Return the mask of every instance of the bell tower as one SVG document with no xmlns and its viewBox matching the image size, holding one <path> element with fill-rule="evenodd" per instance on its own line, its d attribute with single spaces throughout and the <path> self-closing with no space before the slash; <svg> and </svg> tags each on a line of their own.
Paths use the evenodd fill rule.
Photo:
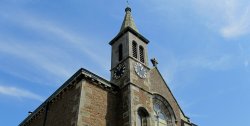
<svg viewBox="0 0 250 126">
<path fill-rule="evenodd" d="M 147 71 L 149 71 L 148 64 L 148 52 L 147 45 L 149 41 L 139 33 L 139 31 L 136 26 L 132 16 L 131 11 L 132 11 L 130 7 L 126 7 L 125 12 L 125 16 L 120 30 L 116 37 L 108 43 L 112 46 L 111 71 L 111 82 L 112 82 L 120 87 L 122 87 L 126 85 L 127 84 L 132 83 L 137 84 L 133 82 L 134 77 L 135 78 L 142 79 L 146 79 L 147 77 Z"/>
</svg>

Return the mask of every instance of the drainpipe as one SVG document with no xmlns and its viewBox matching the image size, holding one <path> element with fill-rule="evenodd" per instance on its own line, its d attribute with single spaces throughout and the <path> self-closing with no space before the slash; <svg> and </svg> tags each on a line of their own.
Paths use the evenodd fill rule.
<svg viewBox="0 0 250 126">
<path fill-rule="evenodd" d="M 47 117 L 49 106 L 48 102 L 46 102 L 45 113 L 44 121 L 43 122 L 43 126 L 46 126 Z"/>
</svg>

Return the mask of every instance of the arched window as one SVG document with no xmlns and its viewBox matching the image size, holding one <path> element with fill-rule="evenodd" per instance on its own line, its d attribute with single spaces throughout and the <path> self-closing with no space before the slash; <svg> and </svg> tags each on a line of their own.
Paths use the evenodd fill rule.
<svg viewBox="0 0 250 126">
<path fill-rule="evenodd" d="M 118 58 L 119 56 L 119 60 L 120 62 L 123 58 L 123 47 L 121 43 L 118 48 L 119 50 L 119 55 Z"/>
<path fill-rule="evenodd" d="M 136 58 L 137 58 L 137 44 L 134 40 L 132 43 L 132 52 L 133 50 L 132 54 L 133 52 L 133 57 Z"/>
<path fill-rule="evenodd" d="M 149 125 L 148 122 L 149 124 L 148 119 L 149 114 L 147 112 L 144 108 L 139 108 L 137 114 L 137 125 L 135 126 L 147 126 Z"/>
<path fill-rule="evenodd" d="M 140 60 L 143 64 L 144 62 L 144 49 L 141 45 L 139 48 L 140 58 Z"/>
<path fill-rule="evenodd" d="M 153 100 L 153 106 L 155 121 L 155 126 L 175 126 L 174 121 L 175 123 L 174 119 L 175 121 L 175 116 L 171 106 L 169 104 L 163 97 L 156 95 L 154 99 Z"/>
<path fill-rule="evenodd" d="M 155 104 L 154 107 L 154 113 L 156 121 L 155 126 L 167 126 L 167 122 L 166 119 L 167 121 L 166 117 L 167 118 L 165 114 L 164 115 L 164 111 L 163 113 L 162 111 L 159 104 Z"/>
</svg>

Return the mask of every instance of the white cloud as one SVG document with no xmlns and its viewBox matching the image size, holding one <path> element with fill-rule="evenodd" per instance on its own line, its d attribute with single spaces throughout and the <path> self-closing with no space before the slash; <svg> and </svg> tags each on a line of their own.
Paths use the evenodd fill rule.
<svg viewBox="0 0 250 126">
<path fill-rule="evenodd" d="M 250 30 L 250 10 L 249 12 L 250 7 L 246 7 L 248 8 L 245 8 L 245 10 L 243 10 L 234 15 L 233 14 L 230 16 L 234 17 L 232 20 L 228 20 L 228 25 L 225 25 L 225 26 L 221 28 L 221 34 L 226 38 L 233 38 L 241 36 L 248 34 L 249 34 Z"/>
<path fill-rule="evenodd" d="M 245 61 L 244 63 L 245 67 L 248 67 L 249 65 L 249 61 Z"/>
<path fill-rule="evenodd" d="M 250 17 L 250 13 L 249 8 L 250 10 L 250 5 L 249 1 L 243 0 L 197 0 L 193 0 L 196 6 L 196 10 L 200 15 L 201 16 L 206 18 L 209 27 L 213 28 L 225 38 L 234 38 L 241 37 L 241 36 L 249 34 L 250 30 L 250 21 L 249 23 Z"/>
<path fill-rule="evenodd" d="M 53 55 L 54 54 L 48 53 L 50 54 L 46 53 L 46 49 L 47 48 L 39 47 L 35 47 L 23 45 L 21 45 L 17 43 L 13 43 L 8 41 L 9 42 L 1 42 L 0 45 L 0 52 L 7 54 L 11 54 L 13 56 L 18 57 L 26 61 L 28 61 L 30 66 L 33 67 L 42 68 L 42 69 L 47 71 L 48 72 L 61 77 L 69 76 L 70 74 L 70 73 L 64 66 L 59 64 L 55 62 L 53 62 L 53 56 L 55 56 L 54 58 L 58 58 L 57 54 Z M 38 52 L 41 51 L 45 53 Z M 47 47 L 48 50 L 50 48 L 48 47 Z M 54 49 L 52 50 L 57 50 L 55 49 Z"/>
<path fill-rule="evenodd" d="M 249 52 L 249 48 L 247 46 L 243 46 L 240 42 L 238 45 L 240 52 L 240 56 L 243 61 L 242 62 L 245 68 L 246 66 L 246 69 L 249 65 L 249 56 L 250 58 Z"/>
<path fill-rule="evenodd" d="M 17 27 L 27 30 L 31 30 L 33 34 L 44 37 L 42 44 L 38 44 L 42 42 L 36 42 L 31 40 L 27 40 L 16 38 L 16 36 L 11 36 L 7 39 L 1 38 L 0 41 L 0 51 L 1 55 L 11 55 L 11 57 L 20 58 L 23 60 L 20 62 L 27 62 L 30 67 L 36 70 L 41 70 L 46 72 L 46 75 L 42 75 L 44 79 L 46 77 L 51 79 L 51 75 L 61 78 L 69 77 L 72 73 L 72 68 L 76 66 L 80 67 L 80 65 L 85 59 L 80 59 L 77 54 L 81 54 L 86 57 L 93 61 L 100 67 L 108 71 L 109 64 L 108 60 L 102 53 L 98 54 L 98 50 L 93 48 L 100 48 L 96 46 L 98 42 L 90 40 L 82 35 L 78 35 L 78 33 L 73 32 L 59 24 L 58 22 L 54 22 L 50 20 L 42 18 L 42 19 L 29 13 L 23 11 L 19 11 L 17 16 L 16 11 L 12 11 L 6 12 L 0 10 L 0 18 L 7 21 Z M 32 82 L 44 83 L 39 79 L 33 78 L 28 78 L 22 73 L 13 72 L 9 74 L 16 74 L 13 76 L 17 76 L 25 79 Z M 2 66 L 2 70 L 8 68 L 0 65 L 0 69 Z M 57 82 L 59 80 L 53 80 Z"/>
<path fill-rule="evenodd" d="M 250 1 L 248 0 L 199 0 L 177 1 L 179 2 L 172 0 L 168 1 L 162 0 L 151 0 L 153 8 L 156 11 L 160 11 L 158 12 L 162 14 L 175 13 L 180 11 L 178 10 L 189 9 L 188 13 L 192 13 L 192 15 L 194 15 L 198 16 L 201 21 L 199 24 L 203 24 L 202 23 L 210 29 L 216 32 L 223 37 L 228 39 L 235 38 L 250 34 Z M 174 17 L 180 16 L 187 13 L 179 13 Z"/>
<path fill-rule="evenodd" d="M 168 65 L 170 70 L 172 70 L 171 73 L 175 73 L 174 74 L 181 71 L 190 69 L 204 69 L 216 71 L 228 70 L 229 69 L 235 64 L 233 57 L 233 56 L 228 55 L 224 55 L 219 57 L 213 57 L 206 55 L 208 56 L 203 55 L 205 56 L 191 56 L 184 58 L 174 58 L 172 57 Z"/>
<path fill-rule="evenodd" d="M 41 101 L 45 100 L 44 99 L 44 98 L 30 91 L 22 89 L 16 87 L 4 86 L 0 85 L 0 94 L 8 96 L 15 97 L 19 99 L 31 99 Z"/>
<path fill-rule="evenodd" d="M 237 63 L 237 61 L 230 55 L 224 55 L 219 57 L 215 57 L 207 56 L 203 55 L 205 56 L 190 56 L 183 58 L 177 58 L 174 56 L 168 56 L 165 66 L 162 66 L 161 71 L 163 69 L 162 74 L 167 81 L 168 85 L 170 86 L 172 90 L 180 90 L 180 88 L 184 88 L 187 86 L 191 86 L 186 84 L 193 84 L 189 82 L 192 82 L 196 77 L 197 71 L 204 71 L 204 70 L 216 72 L 219 71 L 225 71 L 229 70 L 234 67 Z M 180 80 L 180 74 L 182 77 L 183 73 L 188 73 L 189 75 L 185 77 Z"/>
<path fill-rule="evenodd" d="M 61 40 L 60 42 L 56 42 L 58 46 L 65 45 L 74 49 L 75 51 L 80 53 L 86 56 L 97 63 L 99 66 L 105 69 L 109 69 L 107 67 L 107 58 L 106 58 L 100 55 L 103 55 L 101 54 L 98 55 L 94 49 L 92 48 L 96 47 L 97 42 L 93 41 L 93 39 L 90 40 L 82 35 L 81 36 L 60 25 L 58 24 L 60 23 L 54 23 L 51 21 L 47 19 L 42 19 L 29 13 L 27 13 L 22 11 L 18 12 L 18 15 L 16 15 L 15 12 L 10 12 L 6 13 L 4 12 L 0 12 L 0 16 L 7 20 L 17 24 L 20 26 L 24 26 L 26 30 L 27 29 L 31 29 L 35 32 L 42 35 L 46 35 L 45 38 L 55 38 Z M 65 53 L 65 50 L 60 50 Z M 25 45 L 29 47 L 31 46 L 27 45 Z M 57 53 L 60 54 L 60 52 Z"/>
<path fill-rule="evenodd" d="M 231 66 L 233 62 L 232 63 L 232 58 L 233 57 L 225 55 L 227 56 L 223 56 L 215 58 L 198 57 L 192 58 L 194 59 L 189 59 L 185 60 L 180 64 L 185 65 L 186 65 L 194 67 L 198 67 L 207 69 L 212 70 L 225 70 L 229 68 L 231 67 L 229 66 Z"/>
</svg>

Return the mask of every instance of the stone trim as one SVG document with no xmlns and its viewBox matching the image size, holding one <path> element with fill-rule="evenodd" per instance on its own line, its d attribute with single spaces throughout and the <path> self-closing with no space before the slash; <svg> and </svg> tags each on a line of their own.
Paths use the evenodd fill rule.
<svg viewBox="0 0 250 126">
<path fill-rule="evenodd" d="M 80 92 L 81 96 L 79 99 L 79 104 L 77 116 L 77 123 L 76 121 L 77 125 L 81 125 L 83 123 L 82 120 L 82 116 L 81 118 L 80 113 L 81 109 L 79 108 L 82 108 L 84 106 L 84 102 L 82 101 L 82 97 L 86 98 L 85 97 L 85 92 L 86 91 L 82 90 L 83 89 L 83 85 L 86 84 L 86 80 L 85 82 L 84 80 L 80 82 L 79 87 L 80 88 L 81 88 L 81 94 Z"/>
<path fill-rule="evenodd" d="M 147 94 L 153 95 L 155 93 L 152 93 L 149 91 L 135 84 L 128 82 L 130 83 L 128 83 L 123 86 L 122 86 L 120 90 L 121 90 L 126 87 L 131 85 L 138 88 L 143 91 L 149 93 Z"/>
<path fill-rule="evenodd" d="M 162 96 L 158 94 L 153 94 L 153 104 L 156 104 L 158 102 L 159 104 L 159 102 L 163 103 L 163 104 L 166 108 L 170 115 L 171 117 L 173 114 L 172 122 L 173 120 L 176 121 L 177 117 L 176 119 L 176 114 L 169 102 Z"/>
<path fill-rule="evenodd" d="M 147 44 L 149 43 L 149 40 L 148 40 L 140 34 L 130 27 L 128 27 L 126 28 L 120 32 L 118 34 L 114 39 L 109 42 L 110 45 L 113 45 L 114 41 L 115 42 L 123 35 L 127 32 L 129 31 L 139 38 L 144 42 Z"/>
<path fill-rule="evenodd" d="M 187 122 L 183 120 L 181 120 L 181 126 L 185 126 L 185 124 L 189 125 L 190 126 L 199 126 L 195 124 L 190 122 Z"/>
<path fill-rule="evenodd" d="M 122 63 L 128 59 L 131 59 L 135 61 L 135 62 L 139 62 L 140 63 L 146 68 L 149 70 L 150 70 L 150 66 L 149 68 L 145 63 L 147 62 L 143 63 L 141 62 L 137 59 L 133 57 L 129 56 L 124 59 L 119 62 L 121 63 L 119 63 L 109 70 L 111 71 L 115 69 L 118 65 Z"/>
<path fill-rule="evenodd" d="M 138 110 L 142 108 L 142 109 L 145 109 L 146 113 L 147 113 L 147 126 L 152 126 L 152 121 L 151 120 L 153 117 L 152 114 L 150 113 L 149 112 L 148 109 L 144 106 L 142 104 L 138 104 L 135 108 L 135 110 L 134 111 L 136 112 L 136 117 L 135 117 L 135 124 L 137 124 L 137 121 L 138 121 L 138 116 L 137 115 L 138 114 Z M 138 126 L 136 125 L 136 126 Z"/>
</svg>

